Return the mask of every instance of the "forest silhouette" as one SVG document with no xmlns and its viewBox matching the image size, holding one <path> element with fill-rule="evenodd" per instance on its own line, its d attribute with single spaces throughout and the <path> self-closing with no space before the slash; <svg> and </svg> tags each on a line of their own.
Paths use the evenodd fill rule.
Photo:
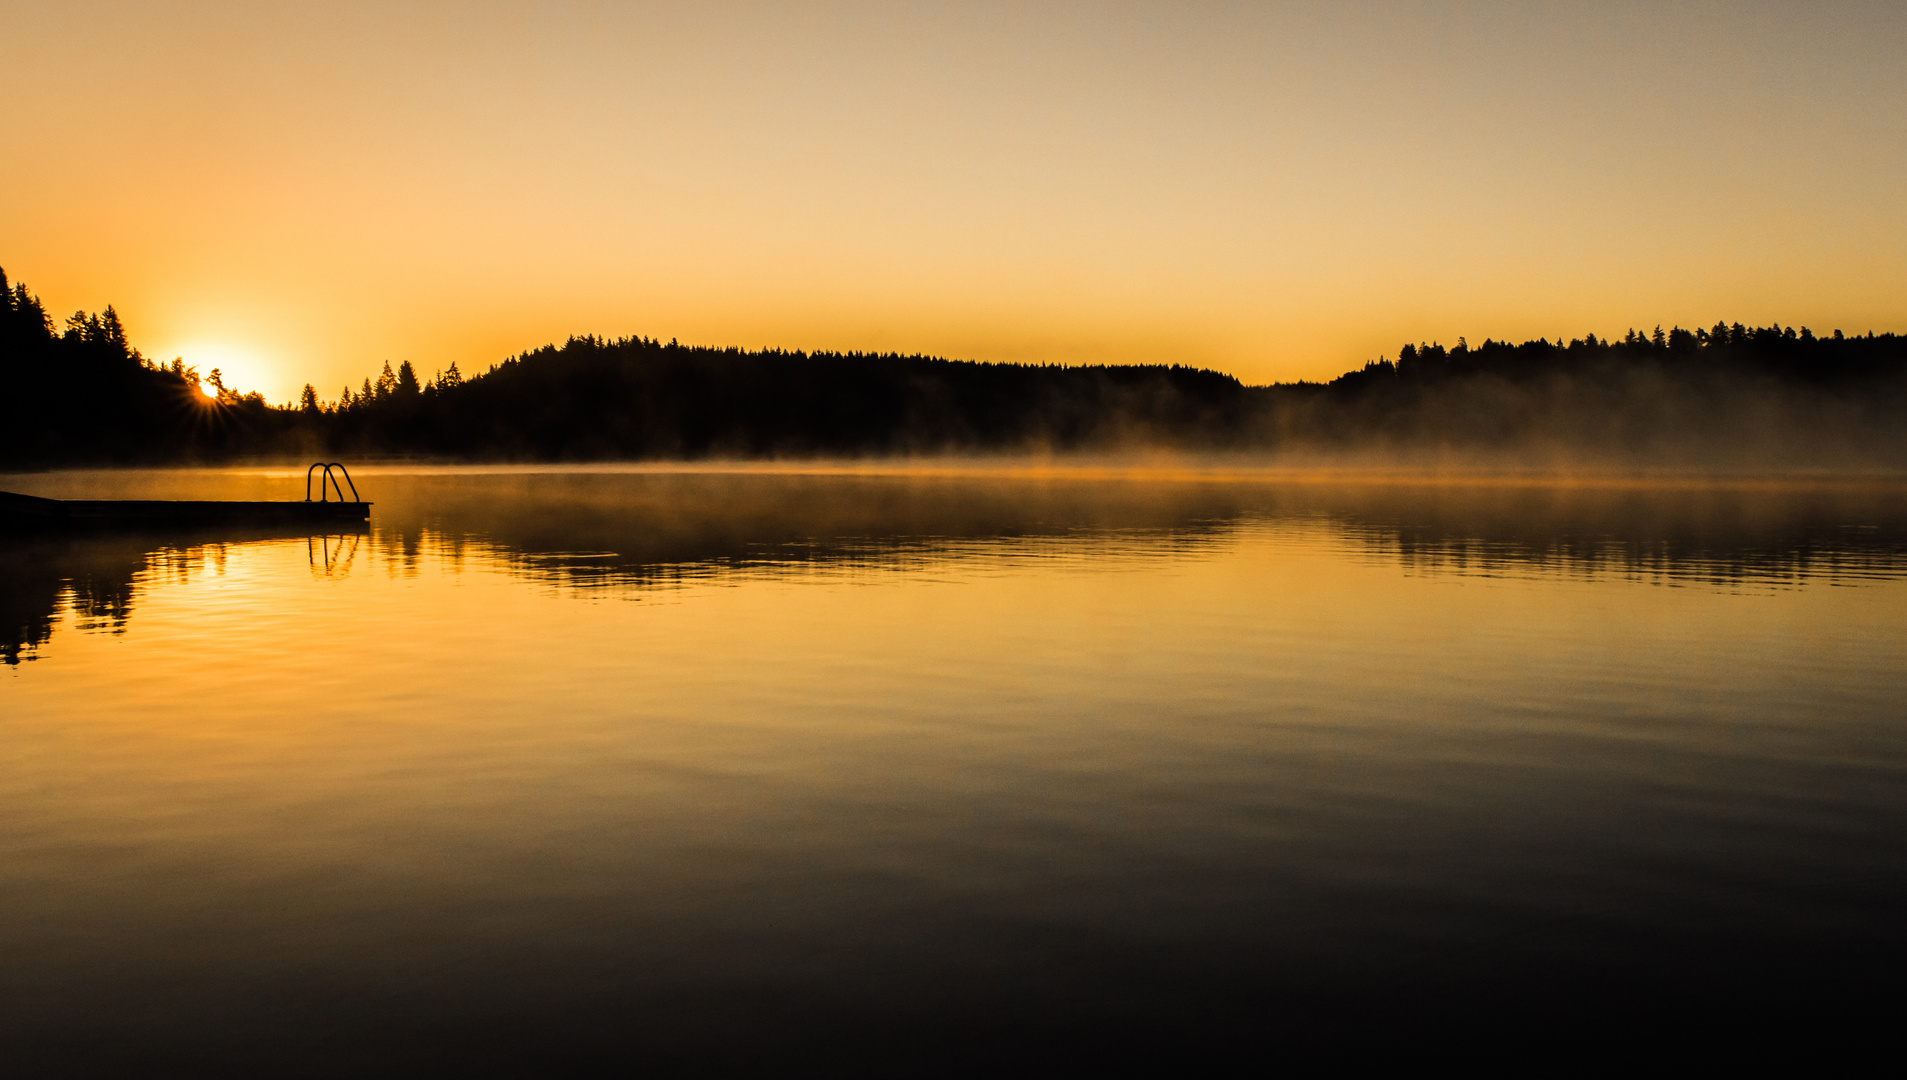
<svg viewBox="0 0 1907 1080">
<path fill-rule="evenodd" d="M 346 455 L 477 461 L 574 461 L 1115 451 L 1151 448 L 1321 457 L 1370 454 L 1405 463 L 1455 455 L 1636 464 L 1771 466 L 1899 465 L 1907 460 L 1907 337 L 1734 324 L 1571 340 L 1410 345 L 1330 381 L 1249 386 L 1224 373 L 1177 364 L 1060 366 L 987 363 L 914 355 L 710 348 L 644 338 L 577 337 L 512 357 L 468 378 L 454 365 L 425 379 L 406 361 L 328 399 L 308 384 L 299 402 L 276 406 L 225 386 L 220 372 L 149 361 L 131 345 L 116 310 L 74 313 L 58 328 L 38 298 L 0 271 L 0 377 L 7 389 L 0 411 L 0 468 L 195 462 Z"/>
</svg>

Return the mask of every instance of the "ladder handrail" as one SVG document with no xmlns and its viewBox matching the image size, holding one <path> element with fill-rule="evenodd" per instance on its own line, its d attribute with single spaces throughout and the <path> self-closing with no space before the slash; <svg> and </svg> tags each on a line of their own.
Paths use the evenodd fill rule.
<svg viewBox="0 0 1907 1080">
<path fill-rule="evenodd" d="M 342 463 L 334 462 L 328 466 L 338 470 L 342 473 L 346 482 L 351 488 L 353 502 L 362 502 L 361 498 L 356 491 L 354 482 L 350 478 L 348 471 Z M 341 502 L 344 495 L 340 488 L 339 492 Z M 334 476 L 332 484 L 336 485 L 336 480 Z"/>
<path fill-rule="evenodd" d="M 319 479 L 320 502 L 329 502 L 328 495 L 331 490 L 337 490 L 340 502 L 346 502 L 343 487 L 339 485 L 337 476 L 332 473 L 333 468 L 343 475 L 344 482 L 350 485 L 353 502 L 362 502 L 348 471 L 342 463 L 335 462 L 329 463 L 318 462 L 311 465 L 307 471 L 306 502 L 311 502 L 310 491 L 313 473 L 322 468 L 324 473 Z M 325 487 L 328 480 L 331 487 Z"/>
</svg>

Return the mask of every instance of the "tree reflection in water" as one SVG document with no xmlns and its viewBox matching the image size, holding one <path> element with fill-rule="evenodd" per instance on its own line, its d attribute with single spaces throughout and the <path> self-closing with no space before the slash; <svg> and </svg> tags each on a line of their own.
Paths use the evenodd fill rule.
<svg viewBox="0 0 1907 1080">
<path fill-rule="evenodd" d="M 1898 484 L 1737 484 L 1356 483 L 1070 478 L 1059 476 L 704 473 L 450 473 L 381 476 L 375 529 L 312 536 L 223 532 L 0 536 L 0 660 L 11 666 L 39 656 L 66 615 L 80 631 L 123 633 L 145 583 L 188 580 L 244 544 L 304 540 L 314 580 L 346 579 L 367 555 L 393 576 L 411 577 L 431 563 L 460 569 L 471 557 L 527 581 L 564 590 L 646 590 L 729 576 L 831 568 L 919 569 L 947 559 L 996 558 L 1011 552 L 1092 560 L 1173 556 L 1234 539 L 1241 529 L 1268 526 L 1326 530 L 1351 549 L 1414 574 L 1618 576 L 1660 584 L 1759 589 L 1892 578 L 1907 574 L 1907 490 Z"/>
</svg>

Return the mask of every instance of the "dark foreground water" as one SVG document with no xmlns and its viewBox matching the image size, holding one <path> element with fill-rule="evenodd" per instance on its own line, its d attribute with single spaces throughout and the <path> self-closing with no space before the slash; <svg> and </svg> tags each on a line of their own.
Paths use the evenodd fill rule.
<svg viewBox="0 0 1907 1080">
<path fill-rule="evenodd" d="M 1704 1056 L 1776 1046 L 1818 1053 L 1878 1038 L 1898 1022 L 1907 896 L 1907 487 L 1882 484 L 1441 484 L 1208 475 L 990 471 L 874 474 L 364 472 L 356 480 L 377 507 L 368 530 L 343 536 L 170 534 L 0 538 L 0 1071 L 361 1075 L 819 1069 L 919 1072 L 1236 1056 L 1272 1065 L 1311 1052 L 1630 1057 L 1668 1041 Z M 54 496 L 298 497 L 296 475 L 209 473 L 0 476 L 0 488 Z"/>
</svg>

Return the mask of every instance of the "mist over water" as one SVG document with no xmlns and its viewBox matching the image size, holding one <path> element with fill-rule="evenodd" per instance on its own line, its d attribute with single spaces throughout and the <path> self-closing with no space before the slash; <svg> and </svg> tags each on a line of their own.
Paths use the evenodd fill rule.
<svg viewBox="0 0 1907 1080">
<path fill-rule="evenodd" d="M 30 1064 L 325 1072 L 612 1065 L 920 1068 L 1280 1045 L 1418 1046 L 1426 1038 L 1591 1030 L 1615 1020 L 1705 1037 L 1833 1007 L 1852 1024 L 1886 1004 L 1907 943 L 1895 917 L 1907 895 L 1907 487 L 1893 481 L 1353 477 L 1197 469 L 916 466 L 909 468 L 359 470 L 371 526 L 334 536 L 195 534 L 12 537 L 0 543 L 0 951 L 0 1039 Z M 217 471 L 0 477 L 0 489 L 61 497 L 299 497 L 297 475 Z"/>
</svg>

